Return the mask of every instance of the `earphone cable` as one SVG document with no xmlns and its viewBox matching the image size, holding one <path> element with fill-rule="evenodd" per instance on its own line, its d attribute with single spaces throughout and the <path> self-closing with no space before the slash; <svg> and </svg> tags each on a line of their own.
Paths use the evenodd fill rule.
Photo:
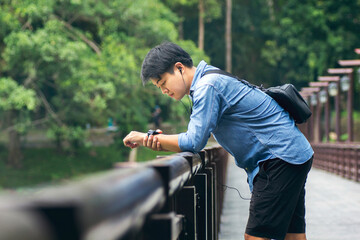
<svg viewBox="0 0 360 240">
<path fill-rule="evenodd" d="M 180 101 L 184 107 L 184 108 L 189 116 L 192 114 L 190 113 L 191 111 L 189 113 L 189 111 L 184 103 L 180 100 Z"/>
<path fill-rule="evenodd" d="M 239 190 L 235 187 L 231 187 L 227 185 L 219 183 L 216 181 L 219 186 L 224 187 L 226 188 L 223 190 L 225 192 L 227 188 L 233 190 L 237 191 L 238 194 L 241 199 L 246 200 L 251 200 L 251 198 L 247 198 L 242 196 Z"/>
<path fill-rule="evenodd" d="M 185 109 L 189 116 L 190 117 L 192 113 L 192 100 L 191 102 L 190 97 L 188 94 L 188 99 L 190 111 L 189 112 L 185 105 L 180 99 L 180 101 L 183 105 Z M 182 73 L 181 68 L 179 68 L 179 70 L 181 74 L 184 85 L 186 87 L 185 81 Z"/>
</svg>

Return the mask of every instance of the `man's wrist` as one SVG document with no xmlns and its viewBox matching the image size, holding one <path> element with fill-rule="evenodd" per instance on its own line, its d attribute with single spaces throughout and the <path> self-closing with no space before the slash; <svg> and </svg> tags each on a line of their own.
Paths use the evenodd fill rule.
<svg viewBox="0 0 360 240">
<path fill-rule="evenodd" d="M 156 130 L 152 130 L 150 129 L 147 133 L 148 138 L 150 135 L 157 135 L 162 133 L 162 130 L 158 129 Z"/>
</svg>

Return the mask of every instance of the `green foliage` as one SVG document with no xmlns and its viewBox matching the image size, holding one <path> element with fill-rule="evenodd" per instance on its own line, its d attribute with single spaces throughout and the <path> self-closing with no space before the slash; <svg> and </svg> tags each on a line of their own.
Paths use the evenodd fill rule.
<svg viewBox="0 0 360 240">
<path fill-rule="evenodd" d="M 193 14 L 195 9 L 195 11 L 197 11 L 199 2 L 199 0 L 163 0 L 163 2 L 173 10 L 173 11 L 178 13 L 180 17 L 188 17 L 188 16 Z M 203 16 L 207 22 L 211 22 L 214 19 L 221 17 L 221 1 L 217 0 L 203 0 L 204 7 L 205 11 L 204 16 Z"/>
<path fill-rule="evenodd" d="M 161 92 L 142 87 L 139 75 L 142 61 L 149 49 L 164 41 L 178 41 L 178 32 L 176 28 L 179 18 L 159 0 L 99 0 L 35 0 L 15 1 L 5 0 L 0 5 L 0 100 L 0 120 L 12 119 L 9 121 L 0 121 L 1 127 L 15 129 L 20 133 L 26 133 L 28 127 L 37 121 L 43 123 L 48 130 L 48 137 L 54 140 L 59 151 L 74 154 L 79 147 L 87 146 L 85 126 L 89 124 L 93 127 L 105 127 L 109 116 L 115 120 L 119 130 L 115 138 L 117 150 L 127 153 L 121 139 L 131 130 L 145 131 L 150 120 L 153 106 L 162 102 L 168 109 L 165 119 L 178 119 L 184 110 L 168 101 L 162 100 Z M 197 50 L 195 44 L 190 41 L 179 42 L 192 53 L 196 63 L 207 56 L 201 51 Z M 10 145 L 20 145 L 11 142 Z"/>
<path fill-rule="evenodd" d="M 68 150 L 72 152 L 76 151 L 79 147 L 84 147 L 84 146 L 88 147 L 90 146 L 88 142 L 86 142 L 86 138 L 88 134 L 85 129 L 80 126 L 63 126 L 59 127 L 55 125 L 52 126 L 52 127 L 48 129 L 47 134 L 48 139 L 52 139 L 57 143 L 59 148 L 63 149 Z M 67 144 L 66 144 L 62 141 L 67 141 Z"/>
<path fill-rule="evenodd" d="M 348 139 L 348 135 L 346 132 L 344 135 L 343 133 L 340 137 L 340 141 L 346 141 Z"/>
<path fill-rule="evenodd" d="M 263 83 L 266 87 L 288 82 L 294 83 L 298 89 L 306 85 L 310 81 L 314 81 L 320 75 L 327 74 L 327 68 L 334 67 L 339 67 L 337 63 L 338 59 L 353 59 L 358 57 L 352 50 L 358 46 L 360 25 L 359 16 L 360 5 L 359 1 L 332 1 L 310 0 L 300 2 L 295 0 L 285 1 L 256 1 L 234 0 L 232 10 L 232 59 L 233 73 L 250 81 L 257 84 Z M 212 64 L 225 69 L 225 41 L 224 37 L 225 13 L 225 7 L 222 6 L 222 17 L 206 24 L 205 39 L 205 52 L 210 56 Z M 197 22 L 197 17 L 187 17 L 184 22 L 184 38 L 197 41 L 197 29 L 193 27 Z"/>
<path fill-rule="evenodd" d="M 187 40 L 184 40 L 180 41 L 175 42 L 183 48 L 183 49 L 189 53 L 193 60 L 194 65 L 197 66 L 201 60 L 204 60 L 208 62 L 210 61 L 210 59 L 203 51 L 199 50 L 193 41 Z"/>
<path fill-rule="evenodd" d="M 10 78 L 0 78 L 0 109 L 5 110 L 5 111 L 14 109 L 17 110 L 25 109 L 30 110 L 34 110 L 37 104 L 37 100 L 35 96 L 35 92 L 31 89 L 26 89 L 22 86 L 17 84 L 17 82 Z"/>
<path fill-rule="evenodd" d="M 0 45 L 4 44 L 2 42 L 2 41 L 6 35 L 8 35 L 12 30 L 21 28 L 20 27 L 20 24 L 14 15 L 8 10 L 9 6 L 7 5 L 1 5 L 0 3 L 0 41 L 1 39 Z"/>
<path fill-rule="evenodd" d="M 204 0 L 205 8 L 205 19 L 207 22 L 211 22 L 213 19 L 217 19 L 221 17 L 222 15 L 221 9 L 222 5 L 221 6 L 221 1 L 217 0 Z"/>
</svg>

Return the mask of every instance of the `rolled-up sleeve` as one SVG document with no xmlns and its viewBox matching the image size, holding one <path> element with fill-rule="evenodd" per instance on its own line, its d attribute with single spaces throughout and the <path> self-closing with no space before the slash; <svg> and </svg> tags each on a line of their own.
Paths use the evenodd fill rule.
<svg viewBox="0 0 360 240">
<path fill-rule="evenodd" d="M 193 149 L 193 145 L 190 137 L 189 137 L 187 132 L 185 133 L 180 133 L 178 137 L 178 143 L 181 150 L 182 151 L 189 151 L 194 152 Z"/>
<path fill-rule="evenodd" d="M 193 112 L 190 119 L 187 132 L 179 134 L 178 141 L 179 146 L 182 151 L 198 152 L 202 150 L 205 146 L 210 136 L 211 132 L 215 129 L 223 111 L 222 105 L 224 105 L 223 96 L 218 92 L 214 86 L 210 84 L 207 84 L 197 88 L 194 92 L 193 104 Z"/>
</svg>

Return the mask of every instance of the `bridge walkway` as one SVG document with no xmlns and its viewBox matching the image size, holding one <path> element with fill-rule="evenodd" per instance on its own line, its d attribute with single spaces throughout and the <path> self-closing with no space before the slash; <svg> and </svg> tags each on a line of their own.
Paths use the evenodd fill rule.
<svg viewBox="0 0 360 240">
<path fill-rule="evenodd" d="M 306 204 L 307 236 L 308 240 L 349 240 L 360 239 L 360 183 L 345 179 L 341 177 L 313 167 L 309 174 L 306 187 Z M 225 191 L 224 204 L 220 227 L 219 240 L 237 240 L 244 239 L 243 235 L 246 226 L 248 215 L 248 210 L 250 201 L 241 199 L 237 191 L 223 188 Z M 250 192 L 246 180 L 246 172 L 235 165 L 234 160 L 230 157 L 228 165 L 227 185 L 231 187 L 236 187 L 244 198 L 250 198 Z"/>
</svg>

